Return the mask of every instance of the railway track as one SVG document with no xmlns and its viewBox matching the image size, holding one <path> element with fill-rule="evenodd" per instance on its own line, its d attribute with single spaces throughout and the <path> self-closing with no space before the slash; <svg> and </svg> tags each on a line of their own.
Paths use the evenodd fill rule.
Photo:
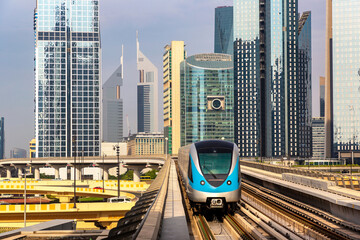
<svg viewBox="0 0 360 240">
<path fill-rule="evenodd" d="M 343 230 L 339 230 L 338 225 L 337 227 L 332 224 L 328 224 L 317 217 L 315 217 L 313 213 L 309 213 L 289 203 L 278 198 L 279 194 L 278 193 L 274 194 L 277 197 L 270 195 L 271 190 L 265 189 L 262 187 L 252 183 L 251 182 L 251 186 L 248 181 L 243 181 L 242 190 L 246 193 L 260 200 L 264 204 L 269 206 L 277 211 L 281 214 L 285 215 L 292 219 L 313 230 L 323 235 L 328 238 L 333 239 L 360 239 L 353 236 L 348 232 Z"/>
<path fill-rule="evenodd" d="M 322 218 L 344 227 L 352 231 L 359 232 L 360 234 L 360 226 L 344 220 L 334 216 L 329 213 L 316 208 L 304 203 L 298 201 L 271 190 L 263 187 L 257 184 L 256 184 L 244 179 L 242 179 L 243 183 L 250 184 L 248 185 L 253 186 L 263 192 L 270 194 L 270 195 L 282 200 L 307 211 L 315 214 Z"/>
<path fill-rule="evenodd" d="M 215 236 L 211 230 L 209 225 L 206 219 L 203 215 L 196 215 L 198 216 L 194 216 L 194 218 L 201 236 L 202 239 L 205 240 L 216 240 Z"/>
<path fill-rule="evenodd" d="M 182 194 L 184 206 L 186 207 L 185 211 L 189 225 L 189 229 L 191 229 L 190 236 L 193 236 L 194 239 L 211 240 L 220 239 L 241 239 L 248 240 L 259 239 L 253 237 L 235 217 L 229 214 L 226 214 L 219 218 L 219 221 L 214 220 L 210 222 L 208 222 L 205 216 L 200 214 L 194 213 L 192 208 L 191 208 L 189 199 L 187 197 L 184 185 L 182 182 L 182 179 L 180 175 L 178 166 L 176 161 L 176 166 Z M 221 234 L 214 234 L 216 228 L 222 229 Z M 215 215 L 213 219 L 216 219 Z"/>
<path fill-rule="evenodd" d="M 229 214 L 224 216 L 224 223 L 226 220 L 231 227 L 231 228 L 235 230 L 238 235 L 239 235 L 240 239 L 247 240 L 252 240 L 257 239 L 253 237 L 235 218 L 235 217 Z"/>
</svg>

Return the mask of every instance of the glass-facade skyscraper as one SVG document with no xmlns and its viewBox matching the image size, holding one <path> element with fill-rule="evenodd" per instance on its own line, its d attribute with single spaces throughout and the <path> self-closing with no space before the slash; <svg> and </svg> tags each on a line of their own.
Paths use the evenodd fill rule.
<svg viewBox="0 0 360 240">
<path fill-rule="evenodd" d="M 333 0 L 328 2 L 328 8 L 332 8 L 332 16 L 327 16 L 332 18 L 332 42 L 329 42 L 332 53 L 329 58 L 332 64 L 330 68 L 332 80 L 332 86 L 333 134 L 333 151 L 334 157 L 338 156 L 339 152 L 346 153 L 360 151 L 360 140 L 359 136 L 360 130 L 360 24 L 359 20 L 360 16 L 360 2 L 352 0 L 345 1 L 343 0 Z"/>
<path fill-rule="evenodd" d="M 4 121 L 4 117 L 0 117 L 0 159 L 4 159 L 5 157 L 5 138 Z"/>
<path fill-rule="evenodd" d="M 199 54 L 191 56 L 184 60 L 181 64 L 181 70 L 180 74 L 181 82 L 181 143 L 182 146 L 199 141 L 213 139 L 223 139 L 233 142 L 234 138 L 233 80 L 233 63 L 231 54 Z"/>
<path fill-rule="evenodd" d="M 302 102 L 305 96 L 312 95 L 305 89 L 301 89 L 309 81 L 307 73 L 302 85 L 299 81 L 299 65 L 298 41 L 299 35 L 298 20 L 298 0 L 234 0 L 234 71 L 235 141 L 239 147 L 241 157 L 252 157 L 265 156 L 270 157 L 293 156 L 302 156 L 304 152 L 300 148 L 300 144 L 303 140 L 299 130 L 300 126 L 307 126 L 307 123 L 299 123 L 310 116 L 300 118 L 300 107 L 305 108 L 307 104 Z M 306 27 L 300 34 L 304 33 L 303 38 L 311 41 L 311 36 L 305 36 Z M 311 110 L 303 109 L 303 111 L 311 113 Z M 311 62 L 306 64 L 307 67 L 311 66 Z M 311 140 L 311 127 L 309 135 Z"/>
<path fill-rule="evenodd" d="M 311 21 L 311 12 L 308 11 L 303 13 L 299 20 L 298 35 L 298 62 L 296 67 L 298 68 L 298 111 L 294 114 L 298 114 L 298 155 L 304 157 L 308 157 L 312 156 L 312 110 L 312 87 L 311 83 L 312 79 L 312 60 Z"/>
<path fill-rule="evenodd" d="M 325 117 L 325 77 L 320 77 L 320 117 Z"/>
<path fill-rule="evenodd" d="M 137 68 L 139 72 L 139 81 L 137 85 L 137 132 L 143 132 L 150 133 L 158 131 L 158 70 L 154 64 L 141 52 L 137 35 L 136 39 L 137 47 Z"/>
<path fill-rule="evenodd" d="M 67 0 L 37 0 L 34 19 L 35 39 L 35 123 L 36 157 L 66 157 L 73 156 L 75 145 L 78 152 L 83 152 L 83 156 L 100 156 L 100 99 L 101 53 L 99 19 L 99 0 L 83 0 L 79 1 Z"/>
<path fill-rule="evenodd" d="M 217 53 L 221 53 L 233 55 L 233 7 L 231 6 L 223 6 L 221 7 L 217 7 L 215 10 L 215 29 L 214 34 L 214 52 Z"/>
<path fill-rule="evenodd" d="M 123 99 L 121 99 L 121 94 L 120 88 L 123 84 L 123 54 L 120 60 L 120 64 L 116 70 L 112 73 L 108 80 L 104 83 L 103 88 L 103 111 L 102 109 L 103 117 L 102 123 L 103 125 L 103 141 L 108 142 L 118 142 L 122 141 L 123 137 Z"/>
</svg>

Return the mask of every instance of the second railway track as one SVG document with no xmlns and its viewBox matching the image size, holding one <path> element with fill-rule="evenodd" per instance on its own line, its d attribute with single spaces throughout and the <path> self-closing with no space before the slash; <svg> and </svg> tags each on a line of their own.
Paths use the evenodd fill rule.
<svg viewBox="0 0 360 240">
<path fill-rule="evenodd" d="M 308 212 L 280 199 L 272 195 L 280 195 L 276 193 L 270 194 L 271 190 L 265 189 L 265 191 L 262 187 L 255 184 L 244 181 L 242 187 L 243 192 L 250 195 L 254 197 L 264 204 L 271 207 L 271 208 L 303 225 L 307 228 L 311 229 L 316 232 L 317 232 L 330 239 L 359 239 L 358 237 L 360 236 L 356 231 L 352 232 L 351 231 L 326 220 L 319 217 L 312 213 Z"/>
</svg>

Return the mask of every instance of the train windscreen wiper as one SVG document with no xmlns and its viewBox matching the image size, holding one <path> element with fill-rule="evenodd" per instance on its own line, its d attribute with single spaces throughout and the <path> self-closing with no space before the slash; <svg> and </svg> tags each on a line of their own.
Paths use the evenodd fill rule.
<svg viewBox="0 0 360 240">
<path fill-rule="evenodd" d="M 204 165 L 203 164 L 203 168 L 207 170 L 208 170 L 209 173 L 216 179 L 217 179 L 216 175 L 208 168 Z"/>
</svg>

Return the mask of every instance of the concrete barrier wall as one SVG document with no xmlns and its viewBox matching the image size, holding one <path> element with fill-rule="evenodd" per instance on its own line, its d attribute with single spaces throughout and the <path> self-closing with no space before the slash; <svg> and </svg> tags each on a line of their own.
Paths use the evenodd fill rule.
<svg viewBox="0 0 360 240">
<path fill-rule="evenodd" d="M 336 184 L 334 182 L 318 179 L 313 178 L 299 175 L 288 173 L 284 173 L 283 172 L 282 177 L 283 180 L 299 184 L 315 188 L 323 190 L 328 190 L 330 186 L 336 186 Z"/>
<path fill-rule="evenodd" d="M 76 228 L 76 224 L 74 220 L 58 220 L 60 219 L 56 220 L 50 221 L 27 227 L 18 229 L 0 234 L 0 239 L 4 239 L 21 234 L 22 231 L 32 231 L 51 230 L 75 230 Z"/>
</svg>

